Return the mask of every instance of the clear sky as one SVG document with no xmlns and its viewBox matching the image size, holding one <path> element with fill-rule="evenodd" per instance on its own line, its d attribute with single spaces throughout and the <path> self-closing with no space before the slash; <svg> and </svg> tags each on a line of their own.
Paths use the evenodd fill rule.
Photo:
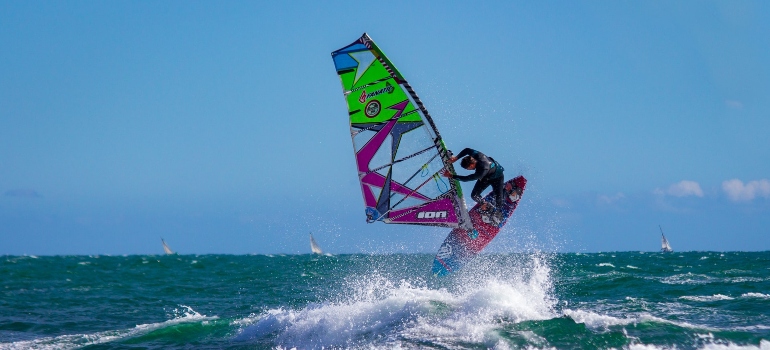
<svg viewBox="0 0 770 350">
<path fill-rule="evenodd" d="M 161 254 L 160 237 L 180 253 L 309 253 L 308 232 L 313 232 L 321 246 L 332 253 L 383 252 L 435 252 L 449 230 L 365 223 L 363 203 L 356 176 L 345 103 L 330 54 L 368 32 L 410 82 L 425 103 L 450 149 L 476 148 L 504 164 L 508 178 L 521 173 L 529 179 L 528 190 L 512 221 L 489 248 L 492 252 L 537 249 L 552 251 L 654 251 L 660 248 L 658 225 L 662 226 L 675 250 L 769 250 L 770 242 L 770 3 L 759 1 L 614 1 L 382 2 L 24 1 L 1 1 L 0 6 L 0 254 Z"/>
</svg>

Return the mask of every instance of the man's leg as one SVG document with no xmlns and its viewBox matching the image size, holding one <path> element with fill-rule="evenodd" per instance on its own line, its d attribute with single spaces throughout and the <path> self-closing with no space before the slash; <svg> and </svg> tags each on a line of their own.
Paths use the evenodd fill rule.
<svg viewBox="0 0 770 350">
<path fill-rule="evenodd" d="M 495 203 L 496 209 L 493 215 L 495 220 L 495 224 L 498 225 L 503 219 L 503 215 L 504 191 L 504 175 L 499 177 L 491 180 L 492 190 L 494 194 L 495 198 Z"/>
<path fill-rule="evenodd" d="M 480 179 L 474 186 L 471 196 L 475 201 L 482 204 L 481 210 L 484 214 L 484 216 L 491 220 L 492 225 L 499 225 L 501 215 L 498 216 L 497 211 L 492 203 L 486 203 L 480 193 L 492 184 L 487 180 Z"/>
<path fill-rule="evenodd" d="M 481 196 L 481 192 L 483 192 L 490 184 L 489 182 L 485 181 L 483 180 L 485 179 L 479 179 L 475 184 L 471 193 L 471 195 L 472 199 L 478 203 L 484 203 L 483 197 Z"/>
<path fill-rule="evenodd" d="M 492 180 L 491 183 L 493 192 L 496 198 L 495 197 L 496 208 L 500 211 L 502 211 L 505 196 L 504 189 L 504 176 L 501 176 Z"/>
</svg>

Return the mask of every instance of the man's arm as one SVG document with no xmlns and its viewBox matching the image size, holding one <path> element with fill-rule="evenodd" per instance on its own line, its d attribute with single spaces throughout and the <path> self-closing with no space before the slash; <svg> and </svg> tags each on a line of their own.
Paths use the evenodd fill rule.
<svg viewBox="0 0 770 350">
<path fill-rule="evenodd" d="M 459 159 L 463 157 L 473 155 L 479 152 L 475 150 L 472 148 L 467 148 L 459 152 L 456 156 L 449 157 L 449 162 L 452 163 L 456 162 Z"/>
<path fill-rule="evenodd" d="M 449 162 L 450 160 L 450 164 L 455 162 L 461 158 L 468 155 L 474 155 L 478 152 L 470 148 L 464 148 L 458 155 L 450 157 Z"/>
<path fill-rule="evenodd" d="M 456 175 L 452 177 L 460 181 L 471 181 L 476 180 L 482 177 L 486 172 L 487 168 L 482 167 L 484 166 L 479 166 L 479 162 L 477 162 L 477 168 L 476 168 L 474 173 L 470 175 L 463 176 L 461 175 Z"/>
<path fill-rule="evenodd" d="M 473 155 L 477 153 L 479 153 L 475 150 L 470 148 L 465 148 L 455 157 L 458 158 L 458 159 L 468 155 Z"/>
<path fill-rule="evenodd" d="M 478 179 L 482 177 L 486 172 L 487 168 L 478 165 L 474 173 L 470 175 L 465 176 L 457 175 L 452 176 L 448 169 L 444 171 L 444 176 L 451 178 L 454 178 L 460 181 L 470 181 Z M 450 157 L 450 162 L 454 163 L 459 159 L 466 156 L 471 156 L 478 161 L 477 156 L 475 156 L 479 153 L 475 150 L 470 148 L 465 148 L 456 156 Z"/>
</svg>

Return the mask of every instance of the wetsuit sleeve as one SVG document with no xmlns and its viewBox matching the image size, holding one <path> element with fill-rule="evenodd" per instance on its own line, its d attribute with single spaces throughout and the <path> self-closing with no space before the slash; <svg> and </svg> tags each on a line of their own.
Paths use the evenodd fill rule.
<svg viewBox="0 0 770 350">
<path fill-rule="evenodd" d="M 476 154 L 477 152 L 476 150 L 469 148 L 465 148 L 455 157 L 459 159 L 465 156 L 472 155 Z"/>
<path fill-rule="evenodd" d="M 460 181 L 471 181 L 479 179 L 485 174 L 486 170 L 482 167 L 477 167 L 474 173 L 466 176 L 458 175 L 452 177 Z"/>
<path fill-rule="evenodd" d="M 479 179 L 483 177 L 489 170 L 490 166 L 488 162 L 484 162 L 479 159 L 479 152 L 473 149 L 469 148 L 465 148 L 458 154 L 457 158 L 463 157 L 467 155 L 473 157 L 477 163 L 475 171 L 473 174 L 465 176 L 459 175 L 455 175 L 454 178 L 460 181 L 471 181 Z"/>
<path fill-rule="evenodd" d="M 475 171 L 473 174 L 465 176 L 457 175 L 454 176 L 457 180 L 462 181 L 470 181 L 480 179 L 489 172 L 490 168 L 490 163 L 481 161 L 477 159 Z"/>
</svg>

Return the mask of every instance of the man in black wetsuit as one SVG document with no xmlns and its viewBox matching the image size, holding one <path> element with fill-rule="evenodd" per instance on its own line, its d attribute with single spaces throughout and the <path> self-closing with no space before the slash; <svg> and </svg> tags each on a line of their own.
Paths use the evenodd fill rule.
<svg viewBox="0 0 770 350">
<path fill-rule="evenodd" d="M 461 166 L 468 170 L 476 170 L 473 174 L 465 176 L 457 175 L 453 176 L 448 170 L 445 170 L 444 176 L 462 181 L 467 181 L 478 180 L 474 186 L 471 195 L 472 199 L 477 202 L 482 204 L 481 210 L 488 210 L 488 204 L 481 195 L 481 192 L 491 185 L 493 193 L 495 194 L 495 209 L 492 217 L 497 225 L 502 219 L 502 212 L 504 197 L 504 182 L 503 167 L 492 158 L 482 153 L 470 148 L 465 148 L 456 156 L 450 158 L 450 162 L 455 162 L 462 157 Z"/>
</svg>

